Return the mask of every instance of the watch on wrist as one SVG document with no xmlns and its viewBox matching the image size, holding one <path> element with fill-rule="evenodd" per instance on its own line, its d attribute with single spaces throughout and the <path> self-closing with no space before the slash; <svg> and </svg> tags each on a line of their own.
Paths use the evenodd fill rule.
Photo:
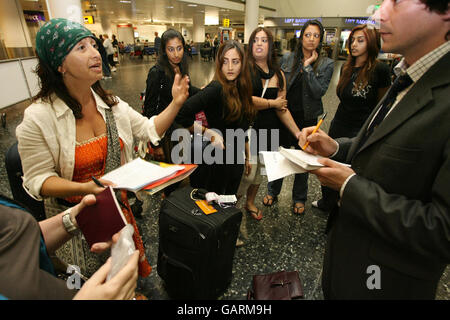
<svg viewBox="0 0 450 320">
<path fill-rule="evenodd" d="M 62 219 L 63 225 L 65 229 L 68 233 L 72 235 L 76 235 L 79 233 L 79 229 L 77 227 L 72 221 L 70 215 L 71 209 L 69 209 L 63 214 Z"/>
</svg>

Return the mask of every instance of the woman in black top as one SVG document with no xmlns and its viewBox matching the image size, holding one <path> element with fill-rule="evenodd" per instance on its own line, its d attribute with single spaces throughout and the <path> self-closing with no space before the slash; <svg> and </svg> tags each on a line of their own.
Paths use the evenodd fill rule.
<svg viewBox="0 0 450 320">
<path fill-rule="evenodd" d="M 251 144 L 255 143 L 257 147 L 256 150 L 258 155 L 260 151 L 277 151 L 280 144 L 285 145 L 290 138 L 285 135 L 281 136 L 281 128 L 288 127 L 294 136 L 300 132 L 300 131 L 287 108 L 286 91 L 286 81 L 283 73 L 277 63 L 275 54 L 273 36 L 271 32 L 265 28 L 259 27 L 250 34 L 247 56 L 251 72 L 253 92 L 252 102 L 254 107 L 258 112 L 253 128 L 257 134 L 257 139 L 251 140 Z M 257 156 L 251 169 L 257 171 L 251 174 L 252 179 L 243 178 L 239 194 L 246 193 L 247 197 L 246 202 L 245 209 L 254 219 L 259 220 L 262 218 L 262 212 L 255 205 L 255 200 L 258 189 L 262 179 L 260 171 L 262 166 Z"/>
<path fill-rule="evenodd" d="M 175 74 L 179 73 L 183 75 L 188 75 L 188 65 L 186 56 L 184 53 L 185 42 L 181 33 L 173 29 L 169 29 L 162 34 L 161 39 L 161 45 L 157 63 L 149 71 L 146 83 L 145 99 L 143 111 L 143 114 L 149 118 L 162 112 L 169 105 L 172 100 L 172 86 Z M 175 126 L 173 124 L 170 129 L 166 132 L 165 136 L 158 147 L 152 146 L 154 158 L 159 161 L 171 162 L 171 155 L 172 144 L 170 140 L 172 132 Z M 191 96 L 200 90 L 190 85 L 189 90 L 189 95 Z"/>
<path fill-rule="evenodd" d="M 380 49 L 380 36 L 377 30 L 373 29 L 369 29 L 366 25 L 359 25 L 353 29 L 349 37 L 348 45 L 348 49 L 350 53 L 346 62 L 342 67 L 341 76 L 336 91 L 340 101 L 338 108 L 329 130 L 329 136 L 333 138 L 346 137 L 355 137 L 372 111 L 386 92 L 391 84 L 389 67 L 383 63 L 376 60 Z M 326 187 L 322 187 L 322 199 L 312 202 L 313 206 L 325 211 L 331 210 L 336 203 L 338 198 L 338 193 Z"/>
<path fill-rule="evenodd" d="M 327 91 L 334 69 L 334 61 L 326 57 L 320 56 L 322 40 L 323 40 L 324 30 L 320 22 L 316 20 L 308 20 L 301 29 L 301 35 L 294 53 L 293 66 L 288 80 L 287 93 L 288 107 L 297 125 L 300 129 L 307 127 L 316 125 L 317 121 L 317 117 L 323 113 L 323 106 L 321 98 Z M 303 214 L 307 198 L 308 184 L 308 173 L 295 174 L 292 196 L 293 205 L 292 209 L 294 214 Z M 268 183 L 268 193 L 262 202 L 267 206 L 271 206 L 277 199 L 277 197 L 281 190 L 283 179 L 279 179 Z M 298 137 L 287 146 L 293 146 L 299 149 L 298 141 Z"/>
<path fill-rule="evenodd" d="M 252 91 L 249 73 L 242 46 L 236 41 L 232 40 L 226 42 L 220 46 L 217 55 L 215 75 L 214 80 L 202 90 L 187 100 L 176 118 L 176 122 L 194 132 L 194 126 L 198 126 L 195 130 L 200 132 L 212 142 L 212 147 L 208 146 L 203 154 L 203 161 L 211 165 L 209 169 L 209 177 L 205 176 L 205 189 L 220 194 L 236 194 L 244 168 L 244 163 L 243 155 L 246 142 L 246 132 L 255 116 L 255 111 L 251 105 L 251 97 Z M 195 114 L 202 110 L 205 112 L 210 129 L 201 126 L 195 122 Z M 236 133 L 236 137 L 229 135 Z M 245 169 L 250 170 L 247 164 Z"/>
</svg>

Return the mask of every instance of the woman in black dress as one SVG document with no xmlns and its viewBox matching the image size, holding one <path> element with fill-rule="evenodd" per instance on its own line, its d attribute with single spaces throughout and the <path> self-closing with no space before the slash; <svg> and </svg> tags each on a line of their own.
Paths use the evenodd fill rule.
<svg viewBox="0 0 450 320">
<path fill-rule="evenodd" d="M 194 126 L 198 126 L 195 130 L 200 132 L 211 141 L 211 146 L 206 147 L 203 153 L 203 163 L 210 164 L 208 174 L 204 174 L 204 186 L 207 190 L 220 194 L 236 194 L 244 168 L 244 147 L 246 143 L 246 132 L 254 118 L 256 113 L 251 104 L 252 88 L 247 64 L 242 46 L 238 41 L 231 40 L 222 44 L 218 49 L 215 74 L 214 80 L 202 90 L 187 100 L 176 118 L 176 122 L 194 132 Z M 204 110 L 210 129 L 195 123 L 195 114 L 202 110 Z M 249 164 L 245 168 L 249 171 Z"/>
<path fill-rule="evenodd" d="M 257 134 L 257 139 L 251 141 L 252 144 L 257 143 L 257 156 L 260 151 L 278 151 L 278 145 L 286 145 L 289 138 L 289 133 L 282 128 L 288 127 L 294 136 L 300 132 L 300 131 L 287 108 L 286 91 L 286 80 L 283 73 L 277 63 L 275 54 L 273 36 L 269 29 L 259 27 L 251 33 L 249 40 L 249 45 L 247 53 L 252 79 L 253 95 L 252 100 L 254 108 L 258 111 L 256 119 L 253 127 Z M 261 171 L 262 165 L 258 157 L 254 157 L 252 163 L 251 171 L 256 170 L 247 179 L 244 175 L 238 194 L 247 194 L 245 209 L 254 219 L 259 220 L 262 218 L 262 211 L 255 206 L 255 201 L 256 195 L 262 180 Z"/>
</svg>

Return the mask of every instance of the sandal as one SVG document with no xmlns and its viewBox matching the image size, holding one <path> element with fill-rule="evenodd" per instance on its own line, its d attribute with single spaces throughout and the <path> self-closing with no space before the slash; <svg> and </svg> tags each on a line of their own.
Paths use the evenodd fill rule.
<svg viewBox="0 0 450 320">
<path fill-rule="evenodd" d="M 272 196 L 268 194 L 264 197 L 263 202 L 263 204 L 268 207 L 272 206 L 273 205 L 278 201 L 278 197 L 276 196 Z"/>
<path fill-rule="evenodd" d="M 305 211 L 305 204 L 301 202 L 295 202 L 293 205 L 293 213 L 297 215 L 303 215 Z"/>
<path fill-rule="evenodd" d="M 251 210 L 246 207 L 244 208 L 249 215 L 250 213 L 250 215 L 253 219 L 258 220 L 258 221 L 262 219 L 262 211 L 259 209 L 258 208 L 255 212 L 255 210 Z"/>
</svg>

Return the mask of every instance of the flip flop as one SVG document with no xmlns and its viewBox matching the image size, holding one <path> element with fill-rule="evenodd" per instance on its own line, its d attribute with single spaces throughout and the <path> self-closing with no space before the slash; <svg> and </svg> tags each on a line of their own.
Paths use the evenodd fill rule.
<svg viewBox="0 0 450 320">
<path fill-rule="evenodd" d="M 251 210 L 247 208 L 245 208 L 246 212 L 254 219 L 259 221 L 260 220 L 262 219 L 262 211 L 259 209 L 256 210 L 258 211 Z"/>
<path fill-rule="evenodd" d="M 292 212 L 296 215 L 303 215 L 305 211 L 305 204 L 301 202 L 297 202 L 293 204 Z"/>
<path fill-rule="evenodd" d="M 275 204 L 278 200 L 278 197 L 276 196 L 272 196 L 268 194 L 264 197 L 263 202 L 264 206 L 270 207 Z M 265 200 L 267 201 L 264 201 Z"/>
</svg>

